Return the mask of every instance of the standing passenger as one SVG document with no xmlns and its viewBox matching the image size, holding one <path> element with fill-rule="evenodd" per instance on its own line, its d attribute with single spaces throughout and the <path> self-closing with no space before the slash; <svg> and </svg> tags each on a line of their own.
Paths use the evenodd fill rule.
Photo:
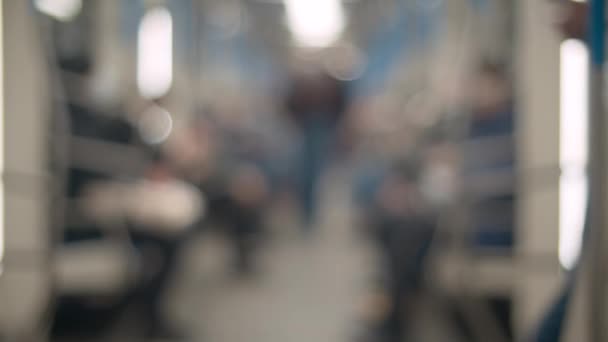
<svg viewBox="0 0 608 342">
<path fill-rule="evenodd" d="M 304 226 L 307 232 L 314 224 L 316 219 L 318 202 L 317 188 L 324 168 L 330 156 L 329 152 L 333 146 L 333 141 L 337 128 L 345 111 L 346 98 L 344 85 L 339 81 L 323 73 L 317 73 L 312 75 L 299 76 L 294 82 L 287 98 L 287 112 L 301 134 L 301 142 L 294 160 L 296 191 L 301 211 Z"/>
</svg>

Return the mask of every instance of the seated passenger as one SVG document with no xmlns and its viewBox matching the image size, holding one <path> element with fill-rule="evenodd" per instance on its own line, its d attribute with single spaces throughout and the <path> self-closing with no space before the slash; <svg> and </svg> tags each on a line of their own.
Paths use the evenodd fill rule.
<svg viewBox="0 0 608 342">
<path fill-rule="evenodd" d="M 114 320 L 119 317 L 125 309 L 136 308 L 141 310 L 139 317 L 147 335 L 151 337 L 180 337 L 163 315 L 162 302 L 176 266 L 177 256 L 184 235 L 202 213 L 202 198 L 199 191 L 176 178 L 166 163 L 160 159 L 154 162 L 151 149 L 141 144 L 135 129 L 129 122 L 119 115 L 112 116 L 95 113 L 86 107 L 71 106 L 72 127 L 70 171 L 68 179 L 68 196 L 73 204 L 68 209 L 69 219 L 64 234 L 65 244 L 102 241 L 109 231 L 121 236 L 124 243 L 134 242 L 137 252 L 132 254 L 134 260 L 130 260 L 134 288 L 126 286 L 113 301 L 102 301 L 108 305 L 89 305 L 91 298 L 67 295 L 60 298 L 54 328 L 56 334 L 70 334 L 75 330 L 81 330 L 85 333 L 99 333 L 95 330 L 109 328 Z M 119 234 L 123 228 L 126 235 Z"/>
<path fill-rule="evenodd" d="M 143 274 L 134 294 L 134 298 L 141 309 L 141 313 L 148 336 L 156 338 L 174 338 L 182 336 L 169 323 L 164 314 L 163 303 L 168 288 L 176 270 L 179 252 L 189 230 L 202 214 L 203 202 L 199 191 L 194 187 L 173 177 L 170 170 L 164 163 L 159 162 L 150 169 L 145 180 L 129 185 L 125 193 L 126 201 L 125 206 L 127 219 L 130 224 L 132 238 L 141 255 L 141 266 Z"/>
<path fill-rule="evenodd" d="M 464 190 L 470 202 L 473 228 L 473 244 L 482 247 L 510 247 L 513 242 L 513 236 L 515 197 L 515 181 L 514 126 L 514 115 L 505 73 L 502 67 L 487 62 L 480 69 L 474 84 L 472 116 L 468 136 L 464 146 Z"/>
<path fill-rule="evenodd" d="M 427 214 L 418 186 L 417 168 L 409 163 L 396 163 L 383 172 L 375 171 L 361 184 L 365 187 L 360 194 L 367 197 L 365 219 L 375 237 L 383 263 L 383 271 L 386 276 L 384 290 L 388 307 L 385 313 L 381 315 L 380 321 L 374 324 L 369 341 L 401 341 L 408 335 L 408 321 L 411 320 L 413 300 L 422 280 L 424 260 L 433 234 L 433 225 L 431 219 Z"/>
<path fill-rule="evenodd" d="M 247 274 L 254 269 L 255 253 L 262 227 L 270 192 L 270 185 L 268 173 L 265 164 L 265 156 L 258 150 L 250 148 L 256 144 L 248 137 L 247 128 L 228 124 L 219 120 L 212 121 L 204 118 L 198 118 L 195 124 L 197 138 L 200 144 L 200 153 L 204 160 L 198 166 L 199 176 L 196 182 L 208 198 L 208 216 L 205 223 L 215 223 L 224 229 L 232 244 L 234 252 L 233 267 L 240 274 Z"/>
</svg>

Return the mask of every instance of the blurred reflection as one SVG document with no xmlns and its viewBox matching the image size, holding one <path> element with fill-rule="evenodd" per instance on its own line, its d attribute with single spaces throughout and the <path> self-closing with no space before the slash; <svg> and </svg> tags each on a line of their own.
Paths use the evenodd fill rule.
<svg viewBox="0 0 608 342">
<path fill-rule="evenodd" d="M 472 116 L 464 156 L 464 185 L 473 204 L 471 220 L 475 226 L 474 241 L 481 246 L 491 246 L 512 247 L 513 241 L 515 186 L 514 180 L 515 168 L 515 157 L 513 136 L 514 128 L 514 116 L 506 72 L 503 66 L 492 63 L 484 63 L 474 77 L 473 83 Z"/>
<path fill-rule="evenodd" d="M 341 81 L 353 81 L 361 77 L 364 73 L 367 66 L 367 62 L 363 52 L 352 44 L 342 44 L 332 48 L 326 55 L 324 58 L 324 66 L 328 73 L 333 77 Z"/>
<path fill-rule="evenodd" d="M 145 143 L 152 144 L 157 144 L 161 143 L 167 139 L 171 133 L 173 126 L 173 121 L 170 114 L 165 110 L 158 106 L 152 106 L 142 113 L 138 123 L 139 132 Z"/>
</svg>

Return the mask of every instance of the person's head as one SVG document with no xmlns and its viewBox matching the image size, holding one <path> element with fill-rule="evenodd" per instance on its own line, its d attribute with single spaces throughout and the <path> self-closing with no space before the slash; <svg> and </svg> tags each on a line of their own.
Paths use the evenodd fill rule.
<svg viewBox="0 0 608 342">
<path fill-rule="evenodd" d="M 232 199 L 241 206 L 251 208 L 262 206 L 269 193 L 267 180 L 262 171 L 255 165 L 246 163 L 237 166 L 233 171 L 230 182 L 228 191 Z"/>
<path fill-rule="evenodd" d="M 288 95 L 288 103 L 291 110 L 296 111 L 321 111 L 340 112 L 344 110 L 345 104 L 345 91 L 343 83 L 326 73 L 321 71 L 313 71 L 315 72 L 302 73 L 296 74 L 293 79 L 290 93 Z"/>
</svg>

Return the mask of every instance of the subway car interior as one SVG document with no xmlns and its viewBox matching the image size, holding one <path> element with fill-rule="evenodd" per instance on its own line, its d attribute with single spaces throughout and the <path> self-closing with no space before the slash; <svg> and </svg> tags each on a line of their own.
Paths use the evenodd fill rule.
<svg viewBox="0 0 608 342">
<path fill-rule="evenodd" d="M 608 111 L 606 105 L 606 0 L 0 0 L 0 342 L 137 341 L 249 342 L 608 342 Z"/>
</svg>

